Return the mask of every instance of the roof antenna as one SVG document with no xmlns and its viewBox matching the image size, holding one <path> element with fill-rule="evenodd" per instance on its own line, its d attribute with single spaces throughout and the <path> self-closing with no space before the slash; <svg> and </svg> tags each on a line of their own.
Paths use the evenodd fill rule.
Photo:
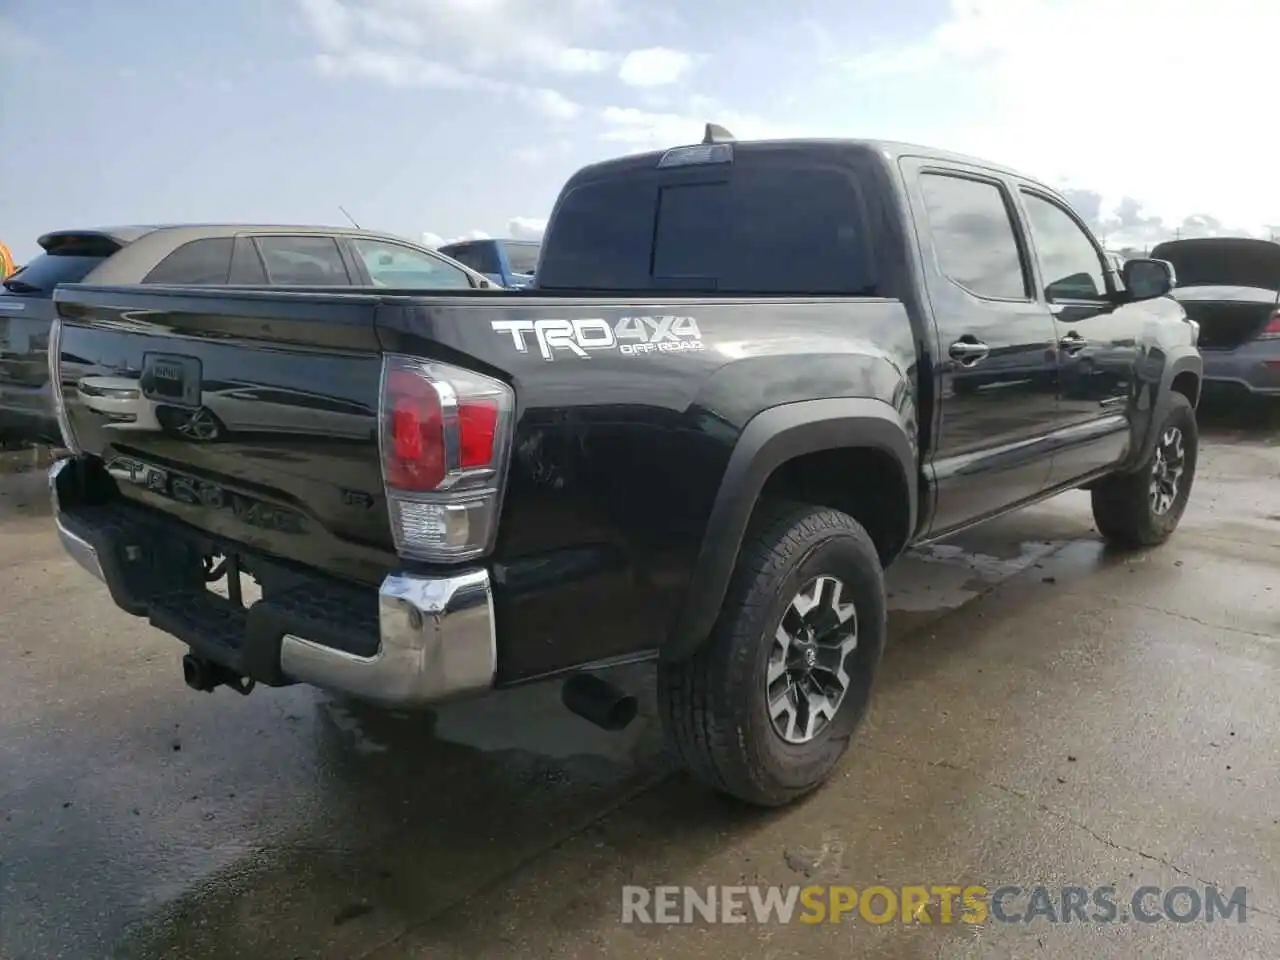
<svg viewBox="0 0 1280 960">
<path fill-rule="evenodd" d="M 707 123 L 705 127 L 705 132 L 702 144 L 712 144 L 722 142 L 731 142 L 735 140 L 734 136 L 724 127 L 714 123 Z"/>
<path fill-rule="evenodd" d="M 337 205 L 340 210 L 352 224 L 357 229 L 362 229 L 360 226 L 341 204 Z"/>
</svg>

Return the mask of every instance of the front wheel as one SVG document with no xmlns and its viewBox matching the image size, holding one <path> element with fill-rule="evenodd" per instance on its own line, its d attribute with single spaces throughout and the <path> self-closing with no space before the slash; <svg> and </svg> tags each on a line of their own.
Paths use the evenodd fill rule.
<svg viewBox="0 0 1280 960">
<path fill-rule="evenodd" d="M 658 705 L 667 736 L 684 766 L 699 780 L 719 791 L 760 806 L 782 806 L 817 788 L 830 776 L 866 710 L 885 641 L 886 615 L 883 575 L 876 548 L 861 524 L 840 511 L 795 504 L 763 505 L 743 545 L 722 610 L 710 637 L 689 659 L 658 665 Z"/>
<path fill-rule="evenodd" d="M 1198 428 L 1195 411 L 1189 399 L 1180 393 L 1173 393 L 1167 413 L 1157 427 L 1156 443 L 1151 454 L 1141 468 L 1134 472 L 1109 476 L 1091 490 L 1093 514 L 1099 531 L 1107 541 L 1126 548 L 1153 546 L 1166 541 L 1178 526 L 1188 502 L 1194 478 L 1198 454 Z"/>
</svg>

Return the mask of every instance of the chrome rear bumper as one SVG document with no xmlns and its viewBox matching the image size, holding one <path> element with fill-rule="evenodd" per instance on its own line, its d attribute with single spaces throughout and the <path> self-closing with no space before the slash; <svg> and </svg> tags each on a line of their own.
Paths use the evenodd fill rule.
<svg viewBox="0 0 1280 960">
<path fill-rule="evenodd" d="M 327 689 L 340 691 L 360 698 L 395 706 L 419 706 L 484 692 L 492 687 L 496 670 L 496 646 L 492 593 L 487 570 L 473 569 L 443 578 L 426 578 L 402 573 L 387 575 L 378 591 L 380 650 L 372 657 L 359 657 L 292 634 L 283 635 L 280 651 L 281 670 L 289 677 Z"/>
<path fill-rule="evenodd" d="M 352 617 L 350 634 L 335 637 L 333 621 L 322 612 L 299 610 L 297 600 L 285 605 L 268 596 L 235 615 L 244 624 L 233 644 L 227 644 L 226 609 L 220 611 L 218 643 L 213 641 L 202 617 L 203 604 L 227 604 L 204 589 L 179 591 L 184 602 L 175 607 L 173 589 L 134 569 L 131 556 L 148 550 L 163 551 L 171 524 L 176 537 L 180 527 L 162 515 L 148 516 L 145 526 L 125 512 L 105 520 L 92 510 L 69 509 L 59 491 L 74 488 L 74 476 L 60 486 L 60 476 L 76 467 L 74 457 L 54 462 L 48 473 L 55 526 L 64 550 L 81 567 L 107 586 L 118 607 L 143 617 L 188 645 L 194 654 L 210 659 L 231 671 L 271 685 L 300 682 L 389 706 L 416 707 L 483 693 L 493 688 L 497 668 L 494 605 L 489 571 L 475 566 L 437 577 L 402 571 L 386 575 L 376 595 L 376 639 L 371 617 Z M 347 585 L 331 585 L 317 572 L 315 596 L 340 592 L 355 594 L 355 606 L 365 609 L 374 599 Z M 333 645 L 340 643 L 362 652 L 358 653 Z M 342 620 L 337 629 L 341 635 L 348 621 Z M 328 632 L 328 644 L 317 635 Z M 358 642 L 345 644 L 348 635 Z M 155 536 L 158 525 L 165 536 Z"/>
</svg>

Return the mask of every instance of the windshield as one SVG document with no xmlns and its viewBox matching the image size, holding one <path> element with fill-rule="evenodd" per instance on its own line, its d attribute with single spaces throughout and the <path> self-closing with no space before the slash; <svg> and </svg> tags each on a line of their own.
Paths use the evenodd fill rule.
<svg viewBox="0 0 1280 960">
<path fill-rule="evenodd" d="M 505 245 L 505 251 L 511 272 L 515 273 L 532 275 L 535 271 L 540 245 L 528 243 L 513 243 Z"/>
<path fill-rule="evenodd" d="M 744 294 L 792 294 L 867 295 L 877 288 L 872 241 L 863 213 L 857 170 L 804 150 L 738 151 L 731 163 L 670 168 L 622 166 L 572 186 L 560 202 L 542 247 L 546 248 L 535 284 L 538 288 L 614 291 L 669 290 Z"/>
<path fill-rule="evenodd" d="M 3 281 L 6 293 L 51 296 L 57 283 L 75 283 L 81 281 L 90 272 L 108 258 L 104 256 L 91 256 L 67 254 L 41 254 Z"/>
</svg>

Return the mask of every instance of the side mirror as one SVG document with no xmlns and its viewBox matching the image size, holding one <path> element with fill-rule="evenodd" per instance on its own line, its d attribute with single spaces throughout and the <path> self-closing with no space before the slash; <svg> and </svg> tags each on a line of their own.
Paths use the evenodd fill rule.
<svg viewBox="0 0 1280 960">
<path fill-rule="evenodd" d="M 1125 286 L 1133 300 L 1144 300 L 1168 295 L 1177 285 L 1176 271 L 1170 261 L 1147 258 L 1136 258 L 1125 261 L 1122 270 L 1122 278 Z"/>
</svg>

